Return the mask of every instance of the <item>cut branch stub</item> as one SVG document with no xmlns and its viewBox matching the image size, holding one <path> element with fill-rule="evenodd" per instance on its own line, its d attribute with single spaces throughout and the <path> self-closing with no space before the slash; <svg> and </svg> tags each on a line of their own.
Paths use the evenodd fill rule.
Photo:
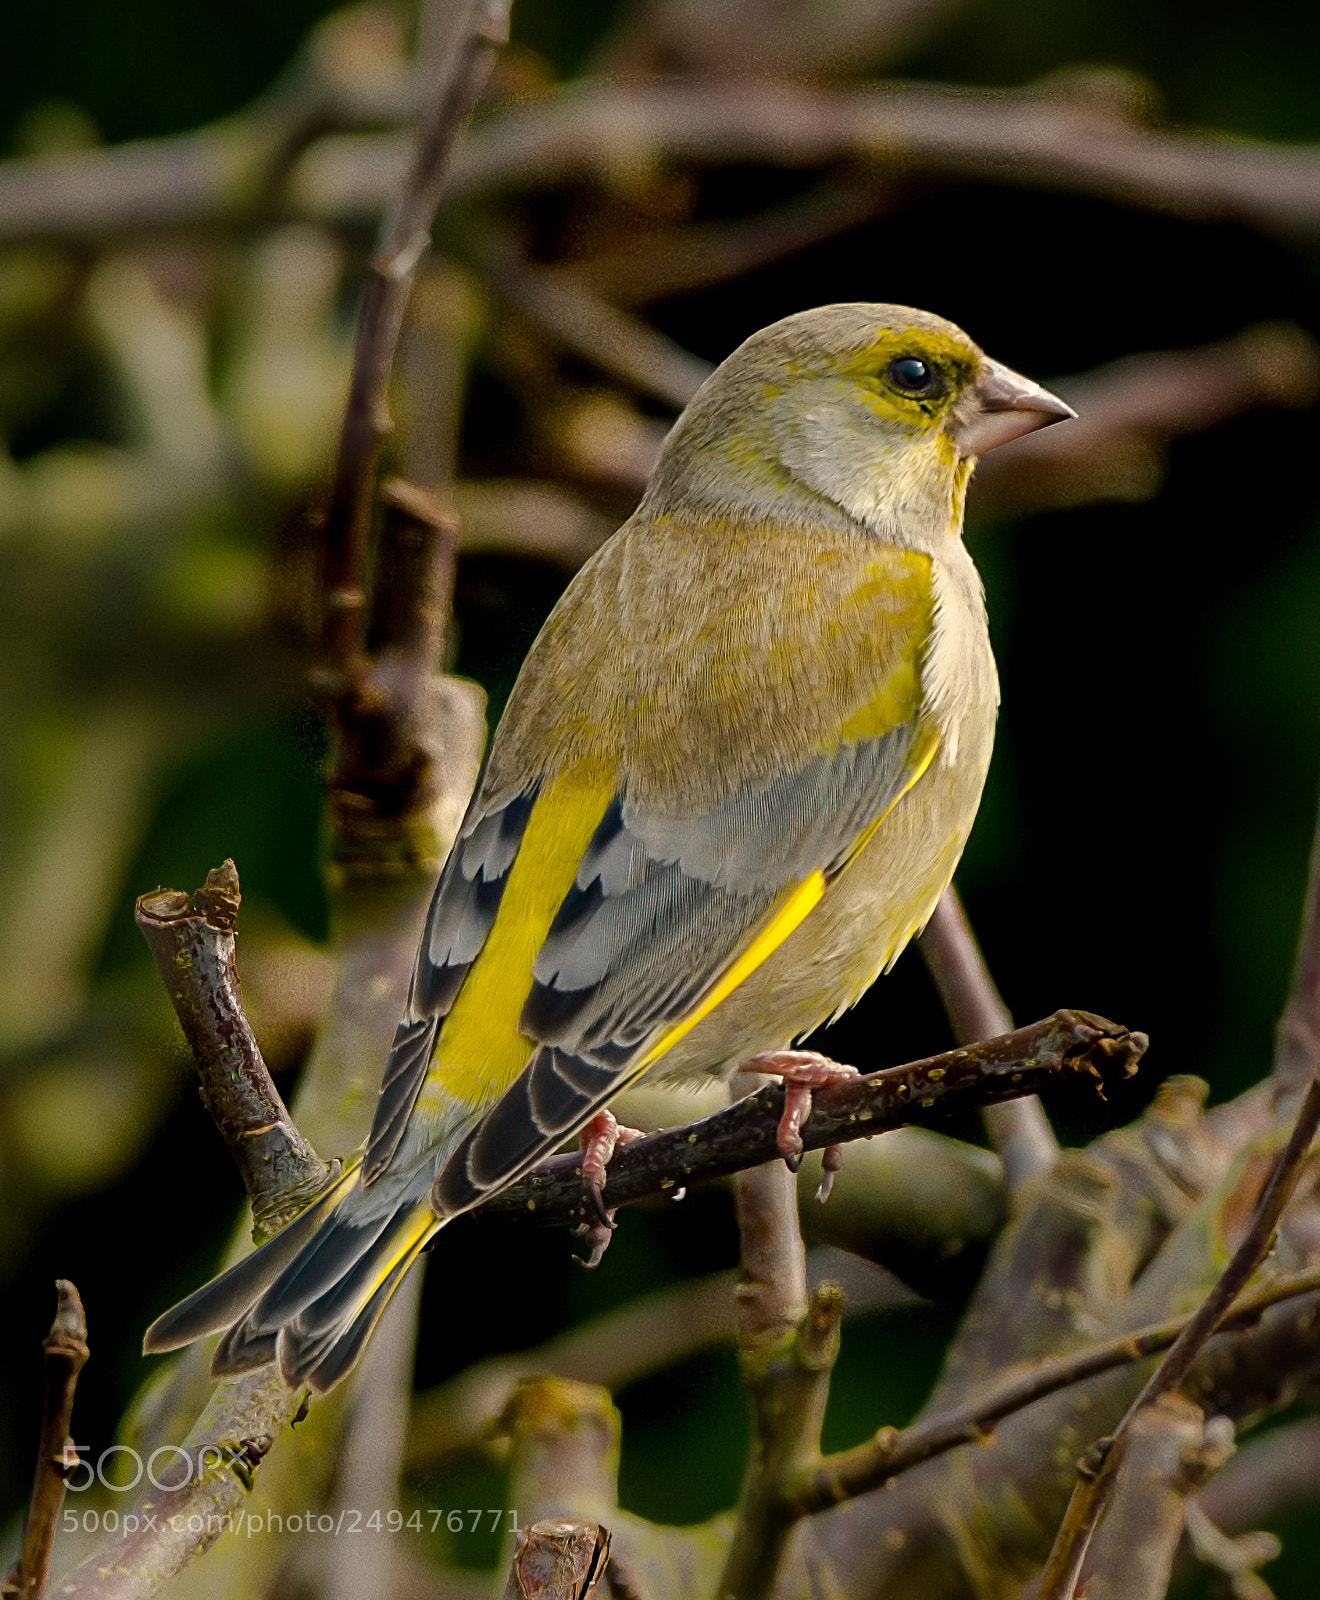
<svg viewBox="0 0 1320 1600">
<path fill-rule="evenodd" d="M 230 859 L 210 873 L 195 898 L 173 889 L 159 889 L 138 898 L 135 918 L 153 954 L 197 1066 L 203 1101 L 233 1156 L 252 1203 L 256 1235 L 278 1231 L 327 1180 L 327 1168 L 294 1125 L 273 1083 L 243 1008 L 235 960 L 235 926 L 241 898 L 235 865 Z"/>
<path fill-rule="evenodd" d="M 504 1600 L 586 1600 L 597 1592 L 609 1561 L 611 1534 L 598 1524 L 560 1518 L 546 1518 L 520 1530 Z"/>
</svg>

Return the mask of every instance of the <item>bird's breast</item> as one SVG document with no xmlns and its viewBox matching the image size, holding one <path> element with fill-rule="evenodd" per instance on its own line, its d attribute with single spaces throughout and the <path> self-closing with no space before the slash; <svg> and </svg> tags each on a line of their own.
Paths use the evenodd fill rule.
<svg viewBox="0 0 1320 1600">
<path fill-rule="evenodd" d="M 968 755 L 974 766 L 983 748 L 986 763 L 999 699 L 999 682 L 990 642 L 983 590 L 976 570 L 959 539 L 947 554 L 934 558 L 931 569 L 932 627 L 923 655 L 921 674 L 924 708 L 940 733 L 942 762 L 957 764 L 965 740 L 971 740 L 976 749 Z"/>
</svg>

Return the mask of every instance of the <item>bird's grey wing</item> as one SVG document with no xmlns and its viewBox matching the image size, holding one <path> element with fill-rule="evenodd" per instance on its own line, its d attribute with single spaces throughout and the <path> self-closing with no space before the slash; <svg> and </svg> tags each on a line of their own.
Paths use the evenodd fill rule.
<svg viewBox="0 0 1320 1600">
<path fill-rule="evenodd" d="M 527 1068 L 451 1153 L 433 1190 L 433 1203 L 444 1213 L 465 1209 L 533 1164 L 580 1127 L 656 1056 L 656 1042 L 702 1007 L 792 894 L 816 875 L 821 886 L 845 866 L 863 838 L 919 776 L 935 745 L 932 732 L 914 719 L 873 738 L 849 741 L 766 783 L 745 785 L 728 799 L 700 815 L 681 817 L 649 813 L 617 794 L 602 817 L 533 963 L 533 981 L 518 1028 L 537 1046 Z"/>
</svg>

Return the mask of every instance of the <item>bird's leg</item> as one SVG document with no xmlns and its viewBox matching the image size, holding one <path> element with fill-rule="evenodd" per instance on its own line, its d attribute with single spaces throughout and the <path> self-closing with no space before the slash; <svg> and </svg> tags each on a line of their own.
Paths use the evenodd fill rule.
<svg viewBox="0 0 1320 1600">
<path fill-rule="evenodd" d="M 785 1087 L 784 1109 L 777 1130 L 777 1147 L 791 1170 L 796 1172 L 800 1165 L 802 1150 L 801 1127 L 810 1115 L 813 1089 L 858 1076 L 858 1068 L 836 1062 L 816 1052 L 784 1049 L 764 1053 L 743 1063 L 739 1070 L 780 1077 Z M 837 1144 L 824 1149 L 824 1172 L 816 1199 L 823 1204 L 831 1194 L 835 1175 L 842 1165 L 842 1149 Z"/>
<path fill-rule="evenodd" d="M 609 1243 L 614 1224 L 615 1211 L 606 1208 L 602 1193 L 607 1177 L 607 1166 L 618 1144 L 640 1136 L 642 1131 L 621 1125 L 609 1110 L 601 1110 L 579 1131 L 578 1138 L 582 1156 L 582 1182 L 596 1220 L 582 1226 L 579 1232 L 585 1237 L 590 1253 L 587 1258 L 580 1258 L 584 1267 L 593 1268 L 598 1265 Z"/>
</svg>

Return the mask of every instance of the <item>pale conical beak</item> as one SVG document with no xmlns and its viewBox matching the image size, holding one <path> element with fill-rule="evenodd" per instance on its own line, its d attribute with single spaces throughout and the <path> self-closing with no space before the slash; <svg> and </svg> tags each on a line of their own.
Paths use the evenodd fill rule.
<svg viewBox="0 0 1320 1600">
<path fill-rule="evenodd" d="M 1066 403 L 1031 380 L 994 361 L 985 358 L 976 381 L 954 404 L 948 430 L 961 457 L 977 456 L 1035 430 L 1076 416 L 1076 412 Z"/>
</svg>

